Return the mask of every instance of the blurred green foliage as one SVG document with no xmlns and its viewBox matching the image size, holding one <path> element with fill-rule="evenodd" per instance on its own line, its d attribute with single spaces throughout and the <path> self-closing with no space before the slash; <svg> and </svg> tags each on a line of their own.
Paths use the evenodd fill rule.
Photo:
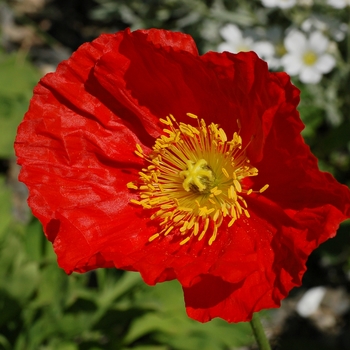
<svg viewBox="0 0 350 350">
<path fill-rule="evenodd" d="M 30 63 L 26 59 L 23 54 L 19 53 L 7 54 L 0 52 L 0 128 L 1 132 L 0 143 L 0 158 L 7 158 L 14 155 L 13 144 L 17 128 L 24 115 L 28 108 L 29 101 L 32 95 L 33 88 L 37 83 L 40 77 L 38 70 Z"/>
</svg>

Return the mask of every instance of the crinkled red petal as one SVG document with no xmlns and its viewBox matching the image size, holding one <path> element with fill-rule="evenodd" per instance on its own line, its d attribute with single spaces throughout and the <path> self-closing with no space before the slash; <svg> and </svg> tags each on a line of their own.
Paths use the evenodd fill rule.
<svg viewBox="0 0 350 350">
<path fill-rule="evenodd" d="M 254 311 L 277 306 L 293 286 L 300 285 L 307 257 L 321 243 L 334 235 L 340 222 L 350 215 L 350 194 L 346 187 L 338 184 L 329 174 L 321 173 L 314 158 L 300 135 L 303 125 L 296 110 L 300 95 L 285 73 L 269 73 L 266 64 L 253 53 L 228 54 L 209 53 L 200 57 L 192 40 L 188 35 L 158 30 L 143 30 L 102 36 L 90 44 L 85 44 L 67 61 L 59 66 L 56 73 L 46 76 L 37 87 L 29 110 L 19 128 L 15 148 L 22 168 L 20 179 L 26 183 L 30 191 L 29 203 L 34 213 L 43 223 L 46 235 L 53 243 L 60 264 L 67 272 L 76 271 L 84 272 L 93 268 L 114 266 L 140 272 L 145 281 L 150 284 L 177 278 L 183 286 L 188 314 L 202 323 L 218 316 L 232 322 L 249 320 Z M 205 239 L 199 242 L 194 239 L 180 247 L 178 237 L 170 235 L 148 243 L 148 238 L 158 230 L 157 222 L 149 220 L 150 213 L 130 203 L 130 198 L 137 198 L 137 194 L 127 189 L 126 184 L 137 179 L 139 170 L 146 165 L 134 152 L 137 142 L 148 153 L 163 128 L 159 120 L 171 113 L 180 121 L 190 122 L 186 116 L 189 111 L 208 122 L 218 123 L 230 137 L 235 130 L 240 132 L 250 160 L 259 170 L 259 176 L 246 181 L 257 191 L 266 184 L 271 185 L 262 195 L 254 194 L 246 197 L 251 218 L 242 217 L 227 229 L 227 220 L 220 228 L 218 237 L 210 247 Z"/>
<path fill-rule="evenodd" d="M 242 125 L 242 134 L 244 145 L 249 144 L 248 154 L 252 161 L 261 159 L 264 139 L 264 135 L 268 132 L 279 104 L 279 100 L 283 98 L 284 91 L 276 83 L 273 75 L 268 72 L 266 63 L 260 60 L 254 52 L 236 55 L 209 53 L 202 57 L 186 51 L 169 51 L 167 47 L 155 49 L 152 43 L 144 35 L 131 33 L 120 45 L 119 50 L 110 51 L 97 62 L 94 72 L 97 81 L 118 100 L 135 113 L 140 119 L 156 124 L 152 116 L 159 118 L 164 118 L 171 113 L 180 121 L 191 123 L 186 113 L 194 113 L 208 122 L 219 123 L 229 136 L 239 129 L 237 119 Z M 152 129 L 144 123 L 145 127 L 149 130 Z M 156 131 L 152 135 L 159 136 Z"/>
</svg>

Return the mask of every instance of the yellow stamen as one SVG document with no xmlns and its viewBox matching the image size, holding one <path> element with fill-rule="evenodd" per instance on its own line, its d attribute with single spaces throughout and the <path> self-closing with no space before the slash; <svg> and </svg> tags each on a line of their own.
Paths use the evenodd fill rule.
<svg viewBox="0 0 350 350">
<path fill-rule="evenodd" d="M 183 241 L 180 242 L 180 245 L 184 245 L 186 243 L 190 240 L 190 237 L 186 237 Z"/>
<path fill-rule="evenodd" d="M 198 239 L 198 241 L 202 240 L 202 239 L 204 236 L 209 226 L 209 223 L 210 221 L 208 217 L 205 220 L 205 222 L 203 230 L 200 235 Z"/>
<path fill-rule="evenodd" d="M 143 154 L 143 150 L 139 144 L 136 144 L 136 147 L 139 153 Z"/>
<path fill-rule="evenodd" d="M 194 114 L 190 113 L 187 113 L 185 114 L 191 118 L 196 119 L 198 119 L 198 116 Z"/>
<path fill-rule="evenodd" d="M 230 178 L 230 177 L 226 169 L 224 168 L 221 169 L 224 175 L 228 178 Z"/>
<path fill-rule="evenodd" d="M 208 244 L 211 245 L 213 245 L 211 244 L 215 241 L 217 234 L 218 228 L 219 227 L 215 226 L 213 232 L 213 233 L 210 239 L 209 240 Z"/>
<path fill-rule="evenodd" d="M 149 239 L 149 243 L 150 242 L 154 240 L 160 236 L 157 232 L 156 234 L 152 235 Z"/>
<path fill-rule="evenodd" d="M 262 193 L 270 186 L 267 184 L 263 186 L 259 191 L 261 193 Z"/>
<path fill-rule="evenodd" d="M 172 114 L 159 121 L 165 125 L 164 132 L 155 142 L 153 150 L 149 155 L 145 154 L 141 146 L 137 143 L 135 154 L 150 163 L 139 172 L 140 177 L 138 183 L 130 182 L 126 186 L 131 190 L 137 190 L 139 194 L 139 200 L 131 199 L 130 203 L 140 206 L 146 210 L 151 209 L 150 219 L 155 221 L 159 228 L 159 233 L 154 234 L 149 238 L 149 242 L 168 235 L 182 237 L 180 243 L 181 247 L 195 237 L 199 241 L 207 237 L 207 244 L 211 245 L 220 235 L 219 227 L 223 225 L 230 227 L 242 216 L 249 220 L 247 196 L 253 193 L 258 194 L 263 192 L 267 189 L 268 185 L 263 186 L 258 192 L 246 187 L 244 178 L 258 175 L 258 170 L 251 165 L 245 151 L 247 145 L 243 148 L 240 134 L 241 124 L 237 119 L 237 130 L 229 141 L 224 130 L 214 123 L 207 125 L 205 121 L 194 114 L 187 113 L 188 117 L 195 120 L 197 125 L 178 123 Z"/>
<path fill-rule="evenodd" d="M 175 227 L 173 226 L 171 226 L 163 233 L 165 237 L 167 235 L 171 232 L 170 231 Z"/>
<path fill-rule="evenodd" d="M 144 158 L 144 155 L 138 151 L 137 150 L 133 151 L 135 152 L 135 154 L 142 158 Z"/>
<path fill-rule="evenodd" d="M 233 182 L 235 188 L 237 192 L 241 192 L 242 190 L 240 182 L 238 180 L 234 179 Z"/>
<path fill-rule="evenodd" d="M 128 183 L 127 184 L 127 188 L 132 189 L 133 189 L 137 190 L 139 188 L 135 185 L 133 184 L 135 183 L 130 182 Z"/>
</svg>

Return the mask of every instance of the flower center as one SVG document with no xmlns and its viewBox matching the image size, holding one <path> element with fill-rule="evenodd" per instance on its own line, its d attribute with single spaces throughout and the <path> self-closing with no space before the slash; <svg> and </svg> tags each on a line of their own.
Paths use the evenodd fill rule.
<svg viewBox="0 0 350 350">
<path fill-rule="evenodd" d="M 201 159 L 196 162 L 189 160 L 186 161 L 187 169 L 179 172 L 179 176 L 186 179 L 183 182 L 183 187 L 187 192 L 191 191 L 196 192 L 203 192 L 206 190 L 207 194 L 213 186 L 212 185 L 215 178 L 214 177 L 213 173 L 204 159 Z"/>
<path fill-rule="evenodd" d="M 197 120 L 198 127 L 183 123 L 178 123 L 172 115 L 160 120 L 165 125 L 164 134 L 157 139 L 151 153 L 146 155 L 139 144 L 135 153 L 150 164 L 139 173 L 140 178 L 137 183 L 131 182 L 127 184 L 127 188 L 138 191 L 139 200 L 132 199 L 131 203 L 141 206 L 146 210 L 150 210 L 150 220 L 158 220 L 160 230 L 149 238 L 150 242 L 162 236 L 170 234 L 180 236 L 180 245 L 187 243 L 193 236 L 202 241 L 204 236 L 208 235 L 208 244 L 211 245 L 217 237 L 219 227 L 224 223 L 228 228 L 243 215 L 248 218 L 250 217 L 244 197 L 249 195 L 254 191 L 245 187 L 243 180 L 248 177 L 258 175 L 258 170 L 251 165 L 242 146 L 242 140 L 238 132 L 234 132 L 232 140 L 228 141 L 226 134 L 217 124 L 212 123 L 207 126 L 204 120 L 188 112 L 189 117 Z M 267 189 L 267 184 L 257 192 L 261 193 Z"/>
<path fill-rule="evenodd" d="M 303 61 L 306 65 L 311 66 L 315 64 L 318 58 L 316 54 L 312 51 L 307 51 L 303 56 Z"/>
</svg>

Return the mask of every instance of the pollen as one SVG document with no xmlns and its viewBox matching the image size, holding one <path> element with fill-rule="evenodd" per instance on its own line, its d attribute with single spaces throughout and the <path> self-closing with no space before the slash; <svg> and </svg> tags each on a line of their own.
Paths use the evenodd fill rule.
<svg viewBox="0 0 350 350">
<path fill-rule="evenodd" d="M 194 239 L 199 241 L 205 239 L 210 246 L 220 235 L 219 228 L 223 225 L 230 227 L 243 216 L 248 220 L 250 216 L 246 198 L 253 193 L 259 195 L 268 189 L 268 183 L 257 191 L 247 187 L 244 179 L 258 175 L 258 171 L 250 162 L 246 154 L 246 149 L 249 143 L 243 147 L 242 139 L 239 133 L 241 123 L 237 120 L 237 132 L 234 132 L 230 141 L 224 130 L 214 123 L 207 125 L 203 119 L 199 119 L 195 114 L 187 113 L 188 118 L 197 121 L 197 125 L 187 124 L 182 122 L 178 123 L 174 116 L 170 115 L 159 121 L 165 125 L 164 132 L 155 142 L 152 153 L 146 154 L 138 143 L 134 153 L 148 164 L 139 173 L 139 180 L 127 184 L 128 190 L 137 192 L 139 198 L 129 201 L 134 205 L 139 206 L 150 212 L 150 219 L 157 223 L 158 231 L 149 238 L 149 242 L 168 236 L 177 236 L 180 245 L 188 244 Z"/>
</svg>

